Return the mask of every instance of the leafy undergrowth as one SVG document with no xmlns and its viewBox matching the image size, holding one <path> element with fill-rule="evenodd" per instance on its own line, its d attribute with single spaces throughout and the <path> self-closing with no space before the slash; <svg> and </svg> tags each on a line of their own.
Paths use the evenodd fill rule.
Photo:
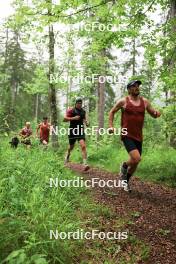
<svg viewBox="0 0 176 264">
<path fill-rule="evenodd" d="M 94 239 L 96 240 L 72 240 L 50 239 L 50 230 L 62 232 L 73 232 L 79 229 L 90 231 L 94 229 L 101 231 L 108 231 L 120 229 L 119 231 L 123 231 L 129 223 L 128 219 L 122 219 L 113 213 L 106 206 L 95 204 L 89 191 L 84 188 L 60 188 L 50 187 L 49 183 L 50 178 L 67 179 L 73 179 L 77 176 L 68 169 L 64 168 L 63 161 L 63 156 L 49 149 L 45 151 L 42 147 L 35 146 L 30 150 L 25 149 L 21 144 L 16 150 L 10 148 L 7 142 L 3 142 L 0 149 L 1 158 L 0 175 L 0 262 L 12 264 L 30 264 L 61 263 L 65 264 L 74 263 L 107 263 L 115 263 L 118 258 L 118 263 L 132 263 L 136 263 L 137 259 L 144 259 L 148 254 L 148 250 L 144 244 L 130 235 L 128 239 L 124 241 Z"/>
<path fill-rule="evenodd" d="M 97 207 L 90 207 L 89 214 L 81 214 L 87 222 L 87 231 L 92 229 L 107 233 L 108 232 L 127 232 L 128 238 L 124 240 L 123 239 L 117 240 L 107 240 L 97 239 L 89 241 L 86 241 L 84 246 L 86 254 L 81 258 L 83 259 L 79 264 L 117 264 L 135 264 L 147 260 L 150 254 L 150 249 L 148 245 L 141 241 L 130 232 L 130 226 L 134 224 L 133 217 L 131 216 L 124 218 L 118 216 L 115 211 L 104 205 L 100 205 Z"/>
<path fill-rule="evenodd" d="M 73 179 L 75 175 L 64 168 L 63 164 L 57 155 L 50 150 L 46 151 L 41 148 L 36 148 L 28 150 L 21 146 L 16 150 L 12 149 L 5 143 L 3 147 L 1 145 L 0 192 L 0 255 L 1 262 L 6 258 L 11 263 L 49 263 L 70 263 L 78 257 L 77 250 L 81 245 L 80 241 L 62 240 L 50 240 L 50 230 L 57 230 L 65 232 L 77 230 L 80 226 L 80 219 L 74 214 L 78 208 L 84 208 L 86 211 L 86 206 L 88 202 L 84 202 L 86 189 L 80 188 L 76 190 L 73 188 L 51 188 L 49 185 L 49 178 L 68 179 Z"/>
<path fill-rule="evenodd" d="M 153 146 L 149 145 L 144 140 L 143 147 L 142 160 L 138 167 L 138 168 L 135 174 L 137 176 L 143 180 L 152 181 L 165 184 L 171 187 L 176 187 L 176 150 L 168 146 L 164 146 L 157 145 Z M 90 141 L 87 143 L 88 149 L 88 160 L 91 165 L 98 167 L 103 168 L 112 172 L 119 172 L 119 169 L 122 162 L 128 159 L 128 155 L 123 145 L 119 140 L 115 141 L 110 138 L 108 142 L 106 138 L 103 142 L 103 140 L 98 143 Z M 81 156 L 77 146 L 77 148 L 75 151 L 73 157 L 76 153 L 76 158 L 74 156 L 73 158 L 74 161 L 81 162 Z"/>
</svg>

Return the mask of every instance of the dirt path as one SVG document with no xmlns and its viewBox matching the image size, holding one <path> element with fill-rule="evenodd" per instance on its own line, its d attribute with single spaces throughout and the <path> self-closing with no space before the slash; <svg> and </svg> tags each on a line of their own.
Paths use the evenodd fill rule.
<svg viewBox="0 0 176 264">
<path fill-rule="evenodd" d="M 119 188 L 110 189 L 100 188 L 93 188 L 92 191 L 94 196 L 94 200 L 98 203 L 104 204 L 111 208 L 115 209 L 116 214 L 121 217 L 130 217 L 132 212 L 137 212 L 133 216 L 134 224 L 129 226 L 129 232 L 133 234 L 138 238 L 146 243 L 150 248 L 150 257 L 144 262 L 139 262 L 137 263 L 164 264 L 176 263 L 176 190 L 152 183 L 144 182 L 140 181 L 138 178 L 134 177 L 132 183 L 133 190 L 131 193 L 127 193 Z M 86 172 L 83 171 L 82 165 L 70 163 L 69 162 L 68 167 L 88 179 L 96 177 L 106 180 L 109 179 L 116 179 L 118 175 L 96 168 L 91 168 Z"/>
</svg>

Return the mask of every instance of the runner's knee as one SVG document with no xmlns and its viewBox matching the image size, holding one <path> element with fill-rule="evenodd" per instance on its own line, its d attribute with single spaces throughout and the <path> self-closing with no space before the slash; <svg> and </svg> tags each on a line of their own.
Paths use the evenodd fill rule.
<svg viewBox="0 0 176 264">
<path fill-rule="evenodd" d="M 132 164 L 136 165 L 139 164 L 140 160 L 141 162 L 141 157 L 139 156 L 135 156 L 137 157 L 132 157 L 131 162 L 132 160 Z"/>
<path fill-rule="evenodd" d="M 82 152 L 83 151 L 87 150 L 86 149 L 86 145 L 84 144 L 85 145 L 81 145 Z"/>
<path fill-rule="evenodd" d="M 69 148 L 69 150 L 73 150 L 74 146 L 75 145 L 70 145 Z"/>
</svg>

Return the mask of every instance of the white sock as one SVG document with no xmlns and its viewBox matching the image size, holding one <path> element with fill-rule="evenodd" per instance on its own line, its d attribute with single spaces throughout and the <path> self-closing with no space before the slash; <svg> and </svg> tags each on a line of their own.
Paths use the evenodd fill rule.
<svg viewBox="0 0 176 264">
<path fill-rule="evenodd" d="M 86 165 L 87 163 L 87 159 L 83 159 L 83 164 Z"/>
<path fill-rule="evenodd" d="M 67 151 L 65 158 L 65 159 L 69 159 L 70 155 Z"/>
</svg>

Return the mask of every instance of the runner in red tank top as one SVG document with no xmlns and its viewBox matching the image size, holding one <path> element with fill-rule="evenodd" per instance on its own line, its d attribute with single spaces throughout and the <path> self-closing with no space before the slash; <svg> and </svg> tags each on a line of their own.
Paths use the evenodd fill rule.
<svg viewBox="0 0 176 264">
<path fill-rule="evenodd" d="M 143 137 L 142 132 L 144 121 L 145 114 L 145 110 L 154 118 L 160 117 L 160 112 L 153 109 L 149 101 L 146 99 L 140 96 L 140 87 L 141 81 L 135 80 L 128 83 L 127 87 L 129 95 L 126 97 L 119 100 L 111 110 L 109 114 L 109 123 L 110 131 L 113 133 L 114 130 L 113 123 L 115 113 L 121 109 L 121 128 L 127 130 L 127 135 L 122 135 L 121 138 L 127 151 L 129 154 L 129 160 L 123 163 L 120 169 L 121 180 L 127 180 L 127 186 L 123 189 L 126 191 L 131 191 L 129 183 L 130 178 L 136 170 L 139 163 L 141 159 L 142 149 L 142 145 Z"/>
<path fill-rule="evenodd" d="M 130 98 L 128 95 L 125 99 L 125 107 L 122 107 L 121 109 L 122 113 L 121 120 L 121 127 L 123 128 L 127 128 L 128 136 L 130 138 L 137 140 L 141 142 L 143 138 L 142 134 L 142 130 L 144 122 L 145 110 L 145 102 L 143 98 L 141 96 L 139 99 L 139 105 L 134 105 L 130 99 Z"/>
<path fill-rule="evenodd" d="M 40 129 L 40 142 L 44 145 L 48 145 L 49 141 L 50 131 L 50 126 L 51 126 L 49 122 L 48 124 L 48 119 L 49 118 L 45 117 L 43 118 L 43 122 L 38 125 L 37 130 L 37 138 L 38 136 L 38 132 Z"/>
</svg>

